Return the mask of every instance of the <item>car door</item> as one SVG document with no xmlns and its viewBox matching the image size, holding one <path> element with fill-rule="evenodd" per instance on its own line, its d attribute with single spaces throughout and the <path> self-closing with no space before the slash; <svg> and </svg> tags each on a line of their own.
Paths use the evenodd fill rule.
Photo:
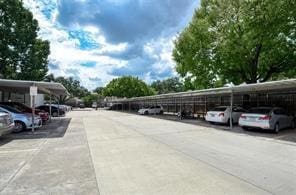
<svg viewBox="0 0 296 195">
<path fill-rule="evenodd" d="M 155 114 L 155 107 L 153 106 L 152 105 L 149 109 L 149 114 Z"/>
</svg>

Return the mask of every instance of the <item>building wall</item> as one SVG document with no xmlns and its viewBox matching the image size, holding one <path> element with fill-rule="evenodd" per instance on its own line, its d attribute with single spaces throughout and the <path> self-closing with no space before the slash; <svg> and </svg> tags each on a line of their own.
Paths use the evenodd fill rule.
<svg viewBox="0 0 296 195">
<path fill-rule="evenodd" d="M 32 100 L 29 94 L 10 93 L 7 92 L 0 92 L 1 101 L 6 102 L 8 101 L 19 102 L 31 107 L 32 107 Z M 36 107 L 44 104 L 44 94 L 38 94 L 35 99 L 35 105 Z"/>
</svg>

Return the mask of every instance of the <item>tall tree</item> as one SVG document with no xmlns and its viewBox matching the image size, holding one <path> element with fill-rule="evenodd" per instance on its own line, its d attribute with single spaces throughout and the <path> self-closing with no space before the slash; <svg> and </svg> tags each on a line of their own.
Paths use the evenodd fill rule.
<svg viewBox="0 0 296 195">
<path fill-rule="evenodd" d="M 24 7 L 22 1 L 18 0 L 0 0 L 0 75 L 2 78 L 11 79 L 38 80 L 43 80 L 48 70 L 47 66 L 48 62 L 47 58 L 50 53 L 49 42 L 38 39 L 37 34 L 39 29 L 37 20 L 34 19 L 32 13 Z"/>
<path fill-rule="evenodd" d="M 202 0 L 200 7 L 196 11 L 190 24 L 179 36 L 175 43 L 175 48 L 173 52 L 173 57 L 177 64 L 176 69 L 181 76 L 190 80 L 195 88 L 205 88 L 217 86 L 232 82 L 235 84 L 239 84 L 243 82 L 250 83 L 263 82 L 269 80 L 273 80 L 284 77 L 295 77 L 296 63 L 296 17 L 295 13 L 296 7 L 296 2 L 292 0 L 253 0 L 249 1 L 243 0 Z"/>
<path fill-rule="evenodd" d="M 182 82 L 180 81 L 178 77 L 172 77 L 174 78 L 170 78 L 160 81 L 161 80 L 154 81 L 151 85 L 151 87 L 155 89 L 155 90 L 158 94 L 162 94 L 176 92 L 182 92 L 184 90 L 184 86 Z"/>
<path fill-rule="evenodd" d="M 55 78 L 53 74 L 50 74 L 45 77 L 44 81 L 51 82 L 51 81 L 63 84 L 63 85 L 67 90 L 70 94 L 70 96 L 61 96 L 59 97 L 59 101 L 60 103 L 64 103 L 71 98 L 74 97 L 82 98 L 91 94 L 85 87 L 81 86 L 80 82 L 71 77 L 66 78 L 61 76 Z"/>
<path fill-rule="evenodd" d="M 125 97 L 129 98 L 132 97 L 138 97 L 143 96 L 154 95 L 155 91 L 151 88 L 143 81 L 137 78 L 130 76 L 125 76 L 123 77 L 114 79 L 108 83 L 106 87 L 103 90 L 103 95 L 106 96 Z"/>
</svg>

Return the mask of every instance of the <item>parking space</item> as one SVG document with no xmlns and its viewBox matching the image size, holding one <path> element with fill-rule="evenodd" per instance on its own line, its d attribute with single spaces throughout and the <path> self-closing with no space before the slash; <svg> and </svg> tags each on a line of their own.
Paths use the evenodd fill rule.
<svg viewBox="0 0 296 195">
<path fill-rule="evenodd" d="M 296 129 L 287 128 L 282 130 L 278 133 L 274 133 L 274 132 L 270 130 L 266 130 L 254 129 L 244 130 L 239 126 L 235 123 L 232 129 L 228 125 L 224 124 L 212 124 L 208 122 L 201 118 L 199 119 L 182 119 L 182 120 L 176 115 L 170 114 L 166 114 L 166 113 L 162 115 L 145 115 L 140 117 L 149 117 L 156 118 L 178 122 L 184 123 L 191 124 L 203 127 L 209 127 L 218 130 L 222 130 L 234 133 L 242 134 L 256 137 L 267 138 L 271 138 L 276 140 L 280 140 L 292 142 L 296 143 Z M 132 114 L 138 115 L 138 113 L 134 112 Z M 129 112 L 122 112 L 125 113 L 131 113 Z"/>
<path fill-rule="evenodd" d="M 230 131 L 228 127 L 212 125 L 200 120 L 179 120 L 176 116 L 158 115 L 142 116 L 135 114 L 102 110 L 86 109 L 76 109 L 66 115 L 68 117 L 56 118 L 50 123 L 44 126 L 33 134 L 29 131 L 10 134 L 0 138 L 0 194 L 210 194 L 296 194 L 296 187 L 296 166 L 296 145 L 295 141 L 285 140 L 285 136 L 293 137 L 295 131 L 289 130 L 283 131 L 278 134 L 255 132 L 245 132 L 236 128 Z"/>
<path fill-rule="evenodd" d="M 51 123 L 45 125 L 33 134 L 30 130 L 19 133 L 10 134 L 0 138 L 0 194 L 97 194 L 97 190 L 95 177 L 84 129 L 81 120 L 77 119 L 73 120 L 70 118 L 54 118 Z"/>
</svg>

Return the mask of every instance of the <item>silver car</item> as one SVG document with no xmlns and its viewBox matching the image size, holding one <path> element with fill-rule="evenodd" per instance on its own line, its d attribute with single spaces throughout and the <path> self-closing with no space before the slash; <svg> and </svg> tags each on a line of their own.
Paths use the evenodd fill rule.
<svg viewBox="0 0 296 195">
<path fill-rule="evenodd" d="M 14 129 L 15 125 L 14 127 L 14 122 L 12 116 L 8 113 L 4 112 L 0 112 L 0 136 L 1 136 L 11 133 Z"/>
<path fill-rule="evenodd" d="M 16 109 L 9 106 L 4 105 L 0 105 L 0 111 L 10 113 L 14 121 L 15 125 L 14 132 L 19 132 L 28 129 L 32 129 L 32 114 L 27 113 L 23 113 Z M 34 120 L 34 128 L 38 128 L 42 126 L 42 121 L 40 117 L 41 116 L 35 115 Z"/>
<path fill-rule="evenodd" d="M 291 127 L 294 128 L 295 124 L 295 122 L 293 116 L 288 115 L 288 114 L 285 109 L 278 107 L 259 107 L 255 108 L 249 109 L 247 113 L 244 113 L 240 116 L 239 121 L 239 125 L 244 129 L 253 128 L 257 128 L 269 130 L 273 130 L 277 133 L 282 129 Z"/>
</svg>

